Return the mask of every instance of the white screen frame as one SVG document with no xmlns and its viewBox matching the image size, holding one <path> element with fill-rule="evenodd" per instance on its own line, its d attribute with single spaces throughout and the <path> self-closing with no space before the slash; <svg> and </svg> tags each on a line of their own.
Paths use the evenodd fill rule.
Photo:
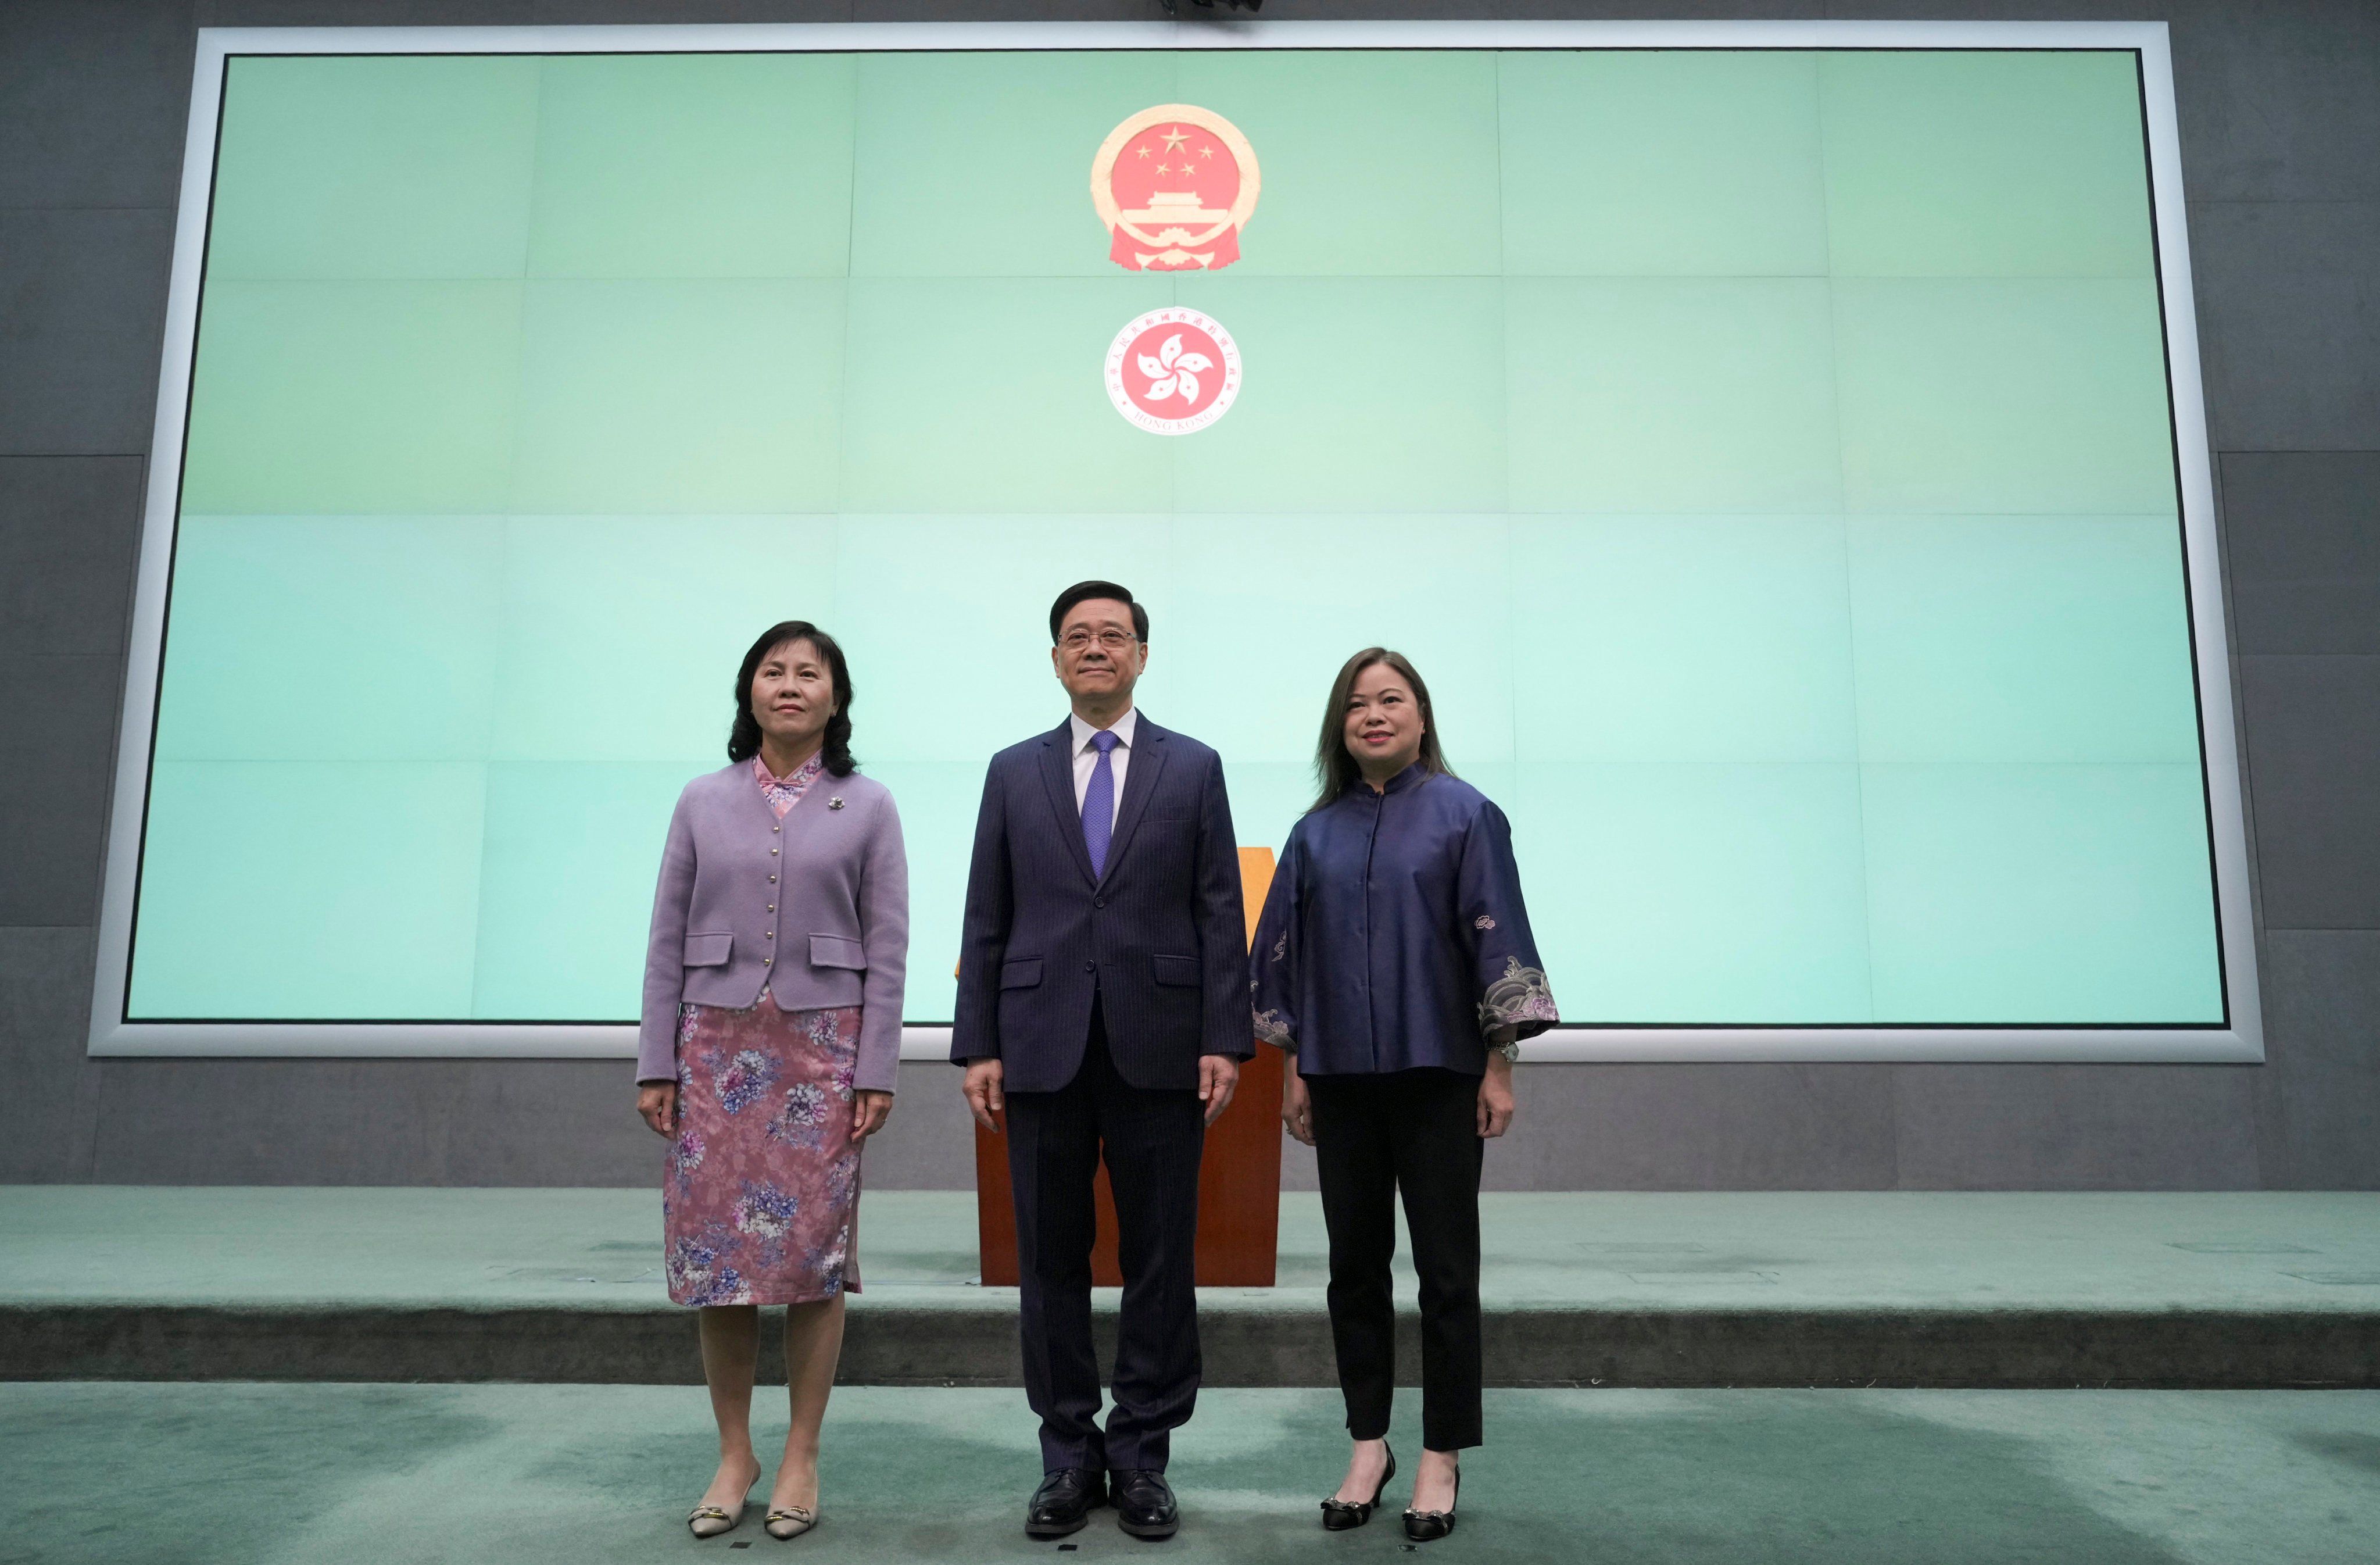
<svg viewBox="0 0 2380 1565">
<path fill-rule="evenodd" d="M 2244 810 L 2168 31 L 2164 22 L 1666 21 L 1662 22 L 1342 22 L 1214 20 L 1130 23 L 839 24 L 662 26 L 200 29 L 104 867 L 89 1053 L 94 1056 L 633 1058 L 634 1025 L 126 1021 L 125 1010 L 205 244 L 225 70 L 232 55 L 1099 49 L 2057 49 L 2131 51 L 2139 54 L 2182 520 L 2228 1026 L 2213 1027 L 1562 1027 L 1523 1045 L 1527 1061 L 2261 1062 L 2265 1057 Z M 905 1027 L 903 1058 L 946 1059 L 949 1028 Z"/>
</svg>

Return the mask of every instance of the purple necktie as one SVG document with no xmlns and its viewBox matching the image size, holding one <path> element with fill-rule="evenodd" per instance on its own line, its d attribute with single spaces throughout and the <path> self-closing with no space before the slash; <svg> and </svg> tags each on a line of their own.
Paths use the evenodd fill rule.
<svg viewBox="0 0 2380 1565">
<path fill-rule="evenodd" d="M 1111 753 L 1120 741 L 1112 730 L 1097 730 L 1090 740 L 1099 752 L 1086 790 L 1082 810 L 1082 828 L 1095 880 L 1103 875 L 1105 861 L 1111 839 L 1114 814 L 1115 787 Z"/>
</svg>

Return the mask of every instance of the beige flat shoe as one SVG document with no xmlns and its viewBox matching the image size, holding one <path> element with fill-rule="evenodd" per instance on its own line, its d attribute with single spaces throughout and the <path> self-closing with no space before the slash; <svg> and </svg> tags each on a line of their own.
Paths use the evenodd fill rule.
<svg viewBox="0 0 2380 1565">
<path fill-rule="evenodd" d="M 810 1509 L 795 1506 L 770 1510 L 763 1525 L 770 1535 L 781 1540 L 789 1540 L 808 1532 L 817 1525 L 819 1519 L 818 1513 Z"/>
<path fill-rule="evenodd" d="M 720 1535 L 738 1526 L 744 1508 L 740 1503 L 733 1512 L 713 1505 L 699 1505 L 687 1515 L 687 1525 L 696 1537 L 705 1538 Z"/>
</svg>

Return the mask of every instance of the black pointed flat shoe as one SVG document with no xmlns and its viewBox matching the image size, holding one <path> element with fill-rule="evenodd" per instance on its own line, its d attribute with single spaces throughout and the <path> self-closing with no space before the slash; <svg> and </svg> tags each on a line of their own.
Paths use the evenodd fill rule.
<svg viewBox="0 0 2380 1565">
<path fill-rule="evenodd" d="M 1324 1529 L 1331 1531 L 1350 1530 L 1366 1524 L 1378 1506 L 1387 1485 L 1396 1474 L 1396 1464 L 1392 1448 L 1386 1448 L 1388 1454 L 1387 1467 L 1369 1502 L 1348 1502 L 1328 1498 L 1320 1502 Z"/>
<path fill-rule="evenodd" d="M 1454 1505 L 1459 1505 L 1461 1473 L 1458 1467 L 1454 1484 L 1453 1502 L 1445 1511 L 1421 1511 L 1409 1509 L 1403 1512 L 1403 1526 L 1407 1537 L 1415 1543 L 1432 1541 L 1447 1537 L 1454 1529 L 1457 1518 Z"/>
</svg>

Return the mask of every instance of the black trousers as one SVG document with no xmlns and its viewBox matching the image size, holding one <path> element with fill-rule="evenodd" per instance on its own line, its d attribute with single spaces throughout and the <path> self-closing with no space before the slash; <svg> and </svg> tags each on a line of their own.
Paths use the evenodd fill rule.
<svg viewBox="0 0 2380 1565">
<path fill-rule="evenodd" d="M 1401 1191 L 1418 1278 L 1422 1339 L 1424 1445 L 1433 1450 L 1453 1450 L 1482 1444 L 1478 1191 L 1485 1146 L 1475 1129 L 1479 1078 L 1433 1068 L 1378 1074 L 1307 1076 L 1330 1256 L 1328 1302 L 1349 1432 L 1356 1439 L 1381 1438 L 1389 1429 L 1395 1374 L 1395 1315 L 1391 1286 L 1395 1200 Z"/>
<path fill-rule="evenodd" d="M 1019 1248 L 1023 1369 L 1029 1406 L 1040 1416 L 1045 1469 L 1164 1470 L 1172 1430 L 1192 1415 L 1201 1372 L 1195 1295 L 1195 1244 L 1205 1114 L 1195 1090 L 1149 1091 L 1133 1087 L 1115 1071 L 1097 1006 L 1085 1058 L 1075 1079 L 1057 1093 L 1006 1093 L 1006 1131 Z M 1091 1331 L 1091 1255 L 1095 1236 L 1094 1176 L 1104 1157 L 1118 1217 L 1123 1290 L 1118 1346 L 1111 1378 L 1114 1405 L 1104 1432 L 1097 1424 L 1102 1391 Z"/>
</svg>

